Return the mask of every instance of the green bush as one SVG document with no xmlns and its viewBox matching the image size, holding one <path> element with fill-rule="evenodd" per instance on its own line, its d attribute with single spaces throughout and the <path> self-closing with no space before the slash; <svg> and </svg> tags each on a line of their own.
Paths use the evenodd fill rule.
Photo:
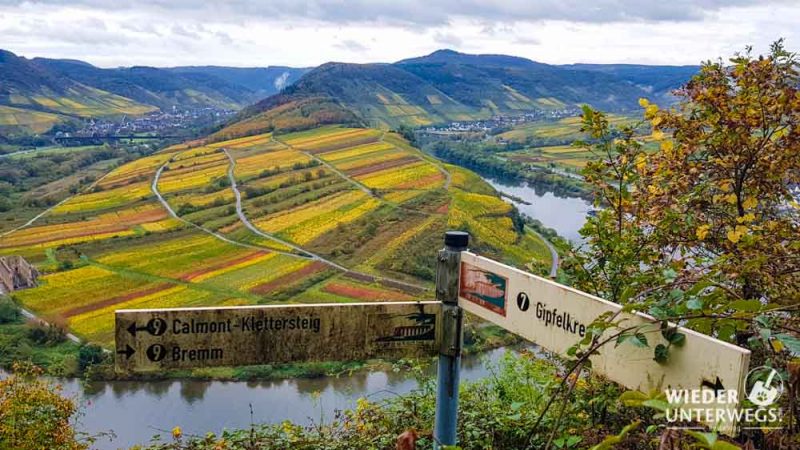
<svg viewBox="0 0 800 450">
<path fill-rule="evenodd" d="M 11 376 L 0 381 L 0 449 L 31 450 L 47 449 L 52 450 L 83 450 L 89 447 L 78 440 L 73 425 L 77 407 L 74 401 L 61 395 L 60 389 L 41 377 L 42 371 L 28 363 L 19 363 L 14 365 Z"/>
<path fill-rule="evenodd" d="M 81 346 L 78 352 L 78 366 L 80 371 L 83 371 L 90 366 L 105 361 L 106 355 L 100 346 L 91 344 Z"/>
<path fill-rule="evenodd" d="M 12 300 L 6 297 L 0 297 L 0 324 L 18 323 L 21 318 L 21 313 L 18 307 L 14 304 Z"/>
<path fill-rule="evenodd" d="M 51 324 L 46 324 L 36 322 L 38 323 L 30 323 L 28 327 L 28 336 L 30 340 L 39 345 L 54 345 L 66 341 L 66 333 L 64 329 L 58 326 Z"/>
</svg>

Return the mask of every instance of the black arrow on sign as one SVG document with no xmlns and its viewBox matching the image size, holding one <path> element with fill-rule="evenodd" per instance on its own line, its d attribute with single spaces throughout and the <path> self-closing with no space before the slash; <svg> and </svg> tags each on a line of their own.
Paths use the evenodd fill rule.
<svg viewBox="0 0 800 450">
<path fill-rule="evenodd" d="M 160 318 L 154 318 L 149 320 L 145 326 L 138 327 L 135 322 L 130 325 L 127 330 L 131 335 L 135 337 L 138 331 L 146 331 L 150 334 L 154 336 L 160 336 L 164 334 L 166 330 L 167 326 L 166 321 Z"/>
<path fill-rule="evenodd" d="M 126 345 L 126 349 L 124 350 L 118 350 L 117 353 L 126 356 L 126 360 L 128 360 L 135 352 L 135 351 L 130 345 Z"/>
<path fill-rule="evenodd" d="M 149 327 L 145 326 L 137 327 L 136 323 L 134 321 L 127 329 L 127 330 L 131 335 L 135 337 L 137 332 L 140 331 L 147 331 Z"/>
<path fill-rule="evenodd" d="M 716 377 L 716 380 L 714 384 L 710 381 L 703 379 L 702 383 L 701 384 L 701 388 L 706 387 L 712 390 L 717 394 L 721 391 L 725 390 L 723 385 L 719 377 Z"/>
</svg>

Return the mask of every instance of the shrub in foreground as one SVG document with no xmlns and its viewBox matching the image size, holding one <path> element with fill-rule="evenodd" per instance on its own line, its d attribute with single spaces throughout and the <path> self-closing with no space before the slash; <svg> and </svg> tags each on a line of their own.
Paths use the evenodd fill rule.
<svg viewBox="0 0 800 450">
<path fill-rule="evenodd" d="M 16 363 L 10 376 L 0 381 L 0 449 L 29 450 L 85 450 L 89 446 L 79 442 L 72 424 L 76 409 L 75 403 L 70 399 L 63 397 L 58 386 L 54 386 L 41 377 L 42 371 L 30 364 Z"/>
</svg>

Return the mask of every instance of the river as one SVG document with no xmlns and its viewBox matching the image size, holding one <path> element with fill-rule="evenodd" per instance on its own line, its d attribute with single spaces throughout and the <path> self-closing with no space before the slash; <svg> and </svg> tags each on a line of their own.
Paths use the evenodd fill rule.
<svg viewBox="0 0 800 450">
<path fill-rule="evenodd" d="M 381 371 L 359 371 L 345 376 L 271 381 L 237 382 L 188 380 L 83 382 L 75 379 L 60 379 L 55 382 L 63 387 L 64 394 L 73 398 L 80 404 L 82 413 L 77 425 L 78 430 L 91 434 L 114 432 L 115 436 L 101 438 L 93 448 L 102 450 L 124 448 L 145 443 L 154 435 L 168 436 L 173 426 L 180 426 L 184 434 L 203 435 L 210 431 L 218 433 L 225 429 L 247 428 L 251 424 L 250 405 L 253 409 L 252 423 L 279 423 L 287 419 L 302 424 L 331 420 L 335 410 L 355 407 L 356 400 L 361 397 L 378 400 L 413 390 L 417 385 L 416 380 L 405 372 Z M 466 355 L 462 361 L 462 380 L 476 380 L 486 377 L 504 354 L 513 349 L 501 348 L 478 355 Z M 435 360 L 428 368 L 430 375 L 435 373 Z M 6 374 L 0 371 L 0 378 Z"/>
<path fill-rule="evenodd" d="M 337 409 L 352 408 L 360 396 L 376 400 L 408 392 L 416 387 L 416 381 L 404 374 L 390 371 L 360 371 L 348 376 L 254 382 L 236 382 L 181 380 L 146 382 L 120 381 L 82 383 L 77 380 L 58 380 L 68 395 L 74 396 L 83 407 L 78 429 L 91 434 L 113 431 L 116 436 L 112 439 L 101 439 L 94 446 L 100 450 L 124 448 L 145 443 L 155 434 L 167 435 L 172 427 L 179 425 L 186 434 L 204 435 L 208 431 L 219 432 L 224 429 L 247 428 L 251 422 L 249 403 L 253 406 L 253 423 L 279 423 L 285 419 L 303 424 L 330 419 Z M 485 179 L 497 190 L 524 200 L 530 204 L 513 201 L 520 211 L 539 220 L 546 226 L 554 229 L 562 236 L 576 242 L 580 241 L 579 231 L 591 206 L 582 199 L 557 197 L 550 192 L 536 192 L 534 188 L 526 185 L 514 186 L 490 179 Z M 497 349 L 480 356 L 468 356 L 463 359 L 462 380 L 477 380 L 487 376 L 491 367 L 509 350 Z"/>
<path fill-rule="evenodd" d="M 587 215 L 592 208 L 591 204 L 583 199 L 575 197 L 558 197 L 551 191 L 541 192 L 526 184 L 515 184 L 488 178 L 483 179 L 497 190 L 511 196 L 524 200 L 528 204 L 512 199 L 505 199 L 513 204 L 523 213 L 541 222 L 545 227 L 554 229 L 561 236 L 573 242 L 578 243 L 582 242 L 582 238 L 579 233 L 580 228 L 584 225 Z"/>
</svg>

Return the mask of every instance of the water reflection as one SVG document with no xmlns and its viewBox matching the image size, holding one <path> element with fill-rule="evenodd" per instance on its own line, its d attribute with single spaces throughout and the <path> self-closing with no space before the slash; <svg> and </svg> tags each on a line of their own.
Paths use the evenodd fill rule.
<svg viewBox="0 0 800 450">
<path fill-rule="evenodd" d="M 203 399 L 207 391 L 211 387 L 211 382 L 199 381 L 195 383 L 180 383 L 180 396 L 190 405 L 195 403 Z"/>
<path fill-rule="evenodd" d="M 506 199 L 512 203 L 523 213 L 541 222 L 547 227 L 556 230 L 560 236 L 577 243 L 582 241 L 579 231 L 585 222 L 587 214 L 591 209 L 591 204 L 583 199 L 575 197 L 558 197 L 552 192 L 548 191 L 525 184 L 514 185 L 505 181 L 483 178 L 490 184 L 499 191 L 521 199 L 530 204 L 521 203 L 512 199 Z"/>
<path fill-rule="evenodd" d="M 286 419 L 303 424 L 332 420 L 336 410 L 353 408 L 358 397 L 367 397 L 375 401 L 406 393 L 417 387 L 417 381 L 407 373 L 389 370 L 368 372 L 361 371 L 334 377 L 264 381 L 231 382 L 190 380 L 85 382 L 81 380 L 59 379 L 66 395 L 74 397 L 82 407 L 82 415 L 78 422 L 78 429 L 90 434 L 114 432 L 114 439 L 103 438 L 94 447 L 101 450 L 124 448 L 148 442 L 152 435 L 169 435 L 168 429 L 180 425 L 186 434 L 203 435 L 209 431 L 218 433 L 225 429 L 246 428 L 251 424 L 250 405 L 253 409 L 252 420 L 256 423 L 278 423 Z M 489 366 L 495 365 L 509 349 L 496 349 L 479 356 L 465 356 L 462 361 L 462 381 L 482 379 L 490 375 Z M 431 363 L 425 370 L 429 375 L 435 375 L 436 365 Z M 0 379 L 5 375 L 0 369 Z"/>
</svg>

